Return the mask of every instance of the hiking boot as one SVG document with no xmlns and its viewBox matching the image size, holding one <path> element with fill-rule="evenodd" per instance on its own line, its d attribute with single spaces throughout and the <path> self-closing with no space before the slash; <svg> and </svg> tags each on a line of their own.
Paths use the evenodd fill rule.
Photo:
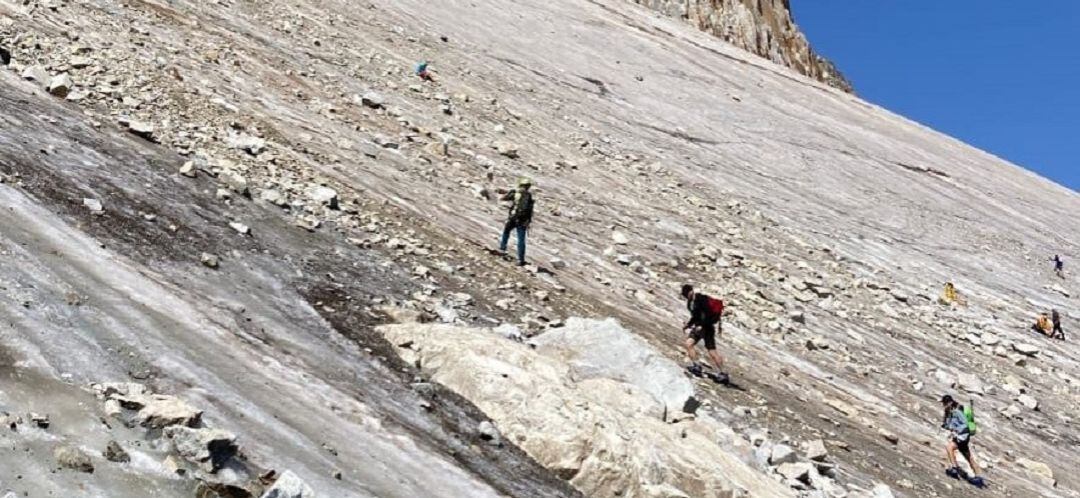
<svg viewBox="0 0 1080 498">
<path fill-rule="evenodd" d="M 687 369 L 691 374 L 697 377 L 703 377 L 703 370 L 701 366 L 697 364 L 693 364 L 689 366 L 688 365 Z"/>
<path fill-rule="evenodd" d="M 987 485 L 984 480 L 981 476 L 976 476 L 969 479 L 968 481 L 970 484 L 979 488 L 983 488 Z"/>
<path fill-rule="evenodd" d="M 951 467 L 953 468 L 948 468 L 945 472 L 947 476 L 951 478 L 958 479 L 960 478 L 960 469 L 957 467 Z"/>
<path fill-rule="evenodd" d="M 719 384 L 730 384 L 730 378 L 728 374 L 720 372 L 711 376 L 713 381 Z"/>
</svg>

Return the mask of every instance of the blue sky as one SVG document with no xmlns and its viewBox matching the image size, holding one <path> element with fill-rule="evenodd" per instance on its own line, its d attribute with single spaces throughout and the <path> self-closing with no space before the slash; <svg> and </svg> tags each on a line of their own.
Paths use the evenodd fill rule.
<svg viewBox="0 0 1080 498">
<path fill-rule="evenodd" d="M 817 51 L 834 62 L 851 81 L 861 97 L 990 152 L 1078 191 L 1080 186 L 1080 0 L 792 0 L 795 18 Z"/>
</svg>

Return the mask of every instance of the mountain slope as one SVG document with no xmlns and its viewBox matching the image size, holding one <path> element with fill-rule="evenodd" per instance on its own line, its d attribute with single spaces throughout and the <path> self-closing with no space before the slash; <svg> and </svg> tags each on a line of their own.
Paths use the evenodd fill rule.
<svg viewBox="0 0 1080 498">
<path fill-rule="evenodd" d="M 1077 254 L 1077 193 L 679 23 L 619 0 L 527 2 L 398 0 L 393 2 L 103 2 L 0 2 L 0 45 L 12 50 L 13 64 L 4 74 L 5 112 L 1 192 L 10 208 L 4 244 L 21 257 L 3 268 L 6 286 L 4 350 L 13 368 L 6 382 L 32 394 L 5 402 L 4 411 L 48 410 L 48 400 L 28 388 L 19 371 L 36 371 L 56 384 L 138 379 L 203 406 L 209 420 L 238 434 L 255 462 L 294 471 L 325 496 L 569 495 L 574 492 L 514 449 L 484 446 L 471 430 L 484 416 L 447 393 L 431 397 L 371 329 L 385 304 L 405 303 L 452 321 L 483 325 L 518 321 L 536 332 L 569 316 L 615 316 L 667 355 L 681 361 L 679 284 L 689 281 L 724 294 L 731 312 L 721 342 L 743 391 L 697 386 L 715 414 L 747 435 L 768 427 L 770 441 L 826 439 L 842 484 L 869 490 L 880 481 L 913 496 L 968 493 L 941 474 L 936 398 L 972 373 L 982 429 L 976 448 L 989 463 L 990 494 L 1076 494 L 1076 463 L 1077 352 L 1029 334 L 1032 315 L 1053 305 L 1075 320 L 1075 279 L 1057 281 L 1044 262 L 1052 253 Z M 536 180 L 539 203 L 529 254 L 548 268 L 556 257 L 567 265 L 553 274 L 521 271 L 484 252 L 496 241 L 503 211 L 490 194 L 525 174 Z M 73 83 L 65 101 L 19 77 L 36 64 L 51 75 L 67 71 Z M 950 308 L 934 303 L 944 281 L 956 282 L 969 306 Z M 1059 481 L 1055 491 L 1023 467 L 1023 457 L 1048 463 Z M 417 61 L 431 60 L 437 83 L 423 84 L 411 72 Z M 131 120 L 152 124 L 154 145 L 130 133 Z M 1041 409 L 1015 411 L 1019 390 L 1039 400 Z M 90 298 L 72 310 L 63 295 L 72 287 Z M 85 196 L 101 200 L 105 214 L 94 215 L 81 205 Z M 201 252 L 220 255 L 220 271 L 201 266 Z M 44 475 L 53 464 L 47 457 L 28 463 Z M 250 226 L 251 236 L 239 235 L 229 222 Z M 195 179 L 176 173 L 190 160 Z M 68 242 L 33 242 L 59 233 Z M 338 194 L 332 204 L 318 187 Z"/>
</svg>

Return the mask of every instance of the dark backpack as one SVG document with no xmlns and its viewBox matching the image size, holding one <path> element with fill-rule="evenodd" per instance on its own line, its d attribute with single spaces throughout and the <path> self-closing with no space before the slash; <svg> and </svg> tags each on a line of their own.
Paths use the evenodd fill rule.
<svg viewBox="0 0 1080 498">
<path fill-rule="evenodd" d="M 527 225 L 532 221 L 534 201 L 531 192 L 526 191 L 515 194 L 514 204 L 511 206 L 509 215 L 510 221 L 516 225 Z"/>
</svg>

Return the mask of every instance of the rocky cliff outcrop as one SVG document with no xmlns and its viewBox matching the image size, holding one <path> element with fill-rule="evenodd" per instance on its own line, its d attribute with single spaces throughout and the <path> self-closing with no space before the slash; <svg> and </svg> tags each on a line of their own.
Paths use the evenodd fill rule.
<svg viewBox="0 0 1080 498">
<path fill-rule="evenodd" d="M 670 16 L 684 19 L 701 29 L 741 48 L 847 92 L 853 92 L 853 86 L 840 72 L 833 63 L 815 52 L 806 37 L 794 22 L 789 0 L 632 0 L 637 3 Z"/>
</svg>

